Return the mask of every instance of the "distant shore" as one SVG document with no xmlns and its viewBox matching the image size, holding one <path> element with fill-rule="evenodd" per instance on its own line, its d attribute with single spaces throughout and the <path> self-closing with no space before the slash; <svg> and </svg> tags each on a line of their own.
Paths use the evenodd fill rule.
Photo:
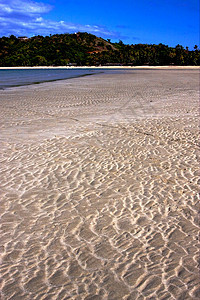
<svg viewBox="0 0 200 300">
<path fill-rule="evenodd" d="M 18 67 L 0 67 L 0 70 L 9 69 L 11 70 L 16 69 L 57 69 L 200 69 L 200 66 L 44 66 L 24 67 L 20 66 Z"/>
</svg>

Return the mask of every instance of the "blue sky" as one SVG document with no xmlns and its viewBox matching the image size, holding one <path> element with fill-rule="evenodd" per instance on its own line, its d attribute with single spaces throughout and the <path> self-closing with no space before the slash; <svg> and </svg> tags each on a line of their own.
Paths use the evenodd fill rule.
<svg viewBox="0 0 200 300">
<path fill-rule="evenodd" d="M 36 35 L 47 35 L 57 33 L 71 33 L 79 31 L 88 32 L 104 38 L 110 38 L 112 42 L 121 40 L 125 43 L 130 44 L 142 43 L 155 44 L 162 43 L 171 46 L 175 46 L 179 44 L 186 46 L 192 49 L 195 44 L 199 45 L 199 0 L 120 0 L 65 0 L 43 0 L 39 1 L 19 0 L 0 0 L 0 36 L 8 36 L 12 34 L 18 36 L 25 35 L 30 37 Z"/>
</svg>

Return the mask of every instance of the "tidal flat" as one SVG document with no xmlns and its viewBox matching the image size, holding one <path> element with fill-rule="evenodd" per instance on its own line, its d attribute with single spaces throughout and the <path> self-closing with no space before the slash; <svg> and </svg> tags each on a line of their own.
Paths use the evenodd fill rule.
<svg viewBox="0 0 200 300">
<path fill-rule="evenodd" d="M 0 96 L 0 184 L 1 198 L 0 203 L 1 299 L 41 299 L 74 299 L 95 300 L 99 299 L 120 300 L 186 299 L 197 300 L 200 296 L 199 271 L 199 224 L 198 213 L 200 172 L 199 165 L 199 70 L 144 70 L 128 70 L 113 74 L 103 74 L 2 90 Z"/>
</svg>

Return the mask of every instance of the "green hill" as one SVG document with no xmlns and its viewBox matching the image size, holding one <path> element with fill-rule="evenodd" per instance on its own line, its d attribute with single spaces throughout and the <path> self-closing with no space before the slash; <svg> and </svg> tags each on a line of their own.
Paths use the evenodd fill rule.
<svg viewBox="0 0 200 300">
<path fill-rule="evenodd" d="M 11 66 L 58 66 L 75 65 L 79 66 L 102 65 L 174 65 L 200 65 L 200 52 L 196 45 L 194 51 L 189 51 L 188 48 L 184 49 L 181 45 L 178 45 L 174 48 L 162 44 L 156 45 L 140 44 L 132 45 L 125 45 L 121 40 L 117 43 L 112 43 L 108 40 L 103 39 L 91 34 L 78 32 L 74 34 L 58 34 L 44 37 L 42 36 L 38 36 L 30 38 L 18 38 L 14 36 L 0 38 L 0 66 L 8 67 Z"/>
</svg>

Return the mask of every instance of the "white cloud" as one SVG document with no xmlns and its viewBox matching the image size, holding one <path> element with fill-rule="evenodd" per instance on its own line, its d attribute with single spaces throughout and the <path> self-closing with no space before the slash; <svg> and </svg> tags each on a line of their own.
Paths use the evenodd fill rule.
<svg viewBox="0 0 200 300">
<path fill-rule="evenodd" d="M 52 6 L 45 4 L 41 2 L 39 4 L 39 2 L 20 0 L 0 0 L 0 14 L 6 16 L 6 14 L 10 15 L 11 13 L 17 15 L 31 15 L 45 13 L 49 12 L 52 8 Z"/>
<path fill-rule="evenodd" d="M 35 19 L 36 22 L 40 22 L 44 20 L 43 19 L 42 17 L 39 17 Z"/>
<path fill-rule="evenodd" d="M 12 8 L 3 4 L 0 4 L 0 11 L 7 13 L 10 13 L 14 10 L 10 9 Z"/>
<path fill-rule="evenodd" d="M 69 23 L 65 21 L 56 21 L 50 20 L 43 18 L 43 15 L 53 9 L 53 7 L 45 3 L 26 0 L 0 0 L 0 36 L 8 36 L 12 34 L 17 36 L 20 35 L 32 36 L 35 35 L 46 35 L 58 33 L 74 32 L 81 31 L 86 31 L 92 33 L 100 35 L 98 36 L 112 37 L 114 38 L 118 36 L 118 33 L 110 31 L 106 27 L 102 26 L 94 25 L 85 25 Z"/>
</svg>

